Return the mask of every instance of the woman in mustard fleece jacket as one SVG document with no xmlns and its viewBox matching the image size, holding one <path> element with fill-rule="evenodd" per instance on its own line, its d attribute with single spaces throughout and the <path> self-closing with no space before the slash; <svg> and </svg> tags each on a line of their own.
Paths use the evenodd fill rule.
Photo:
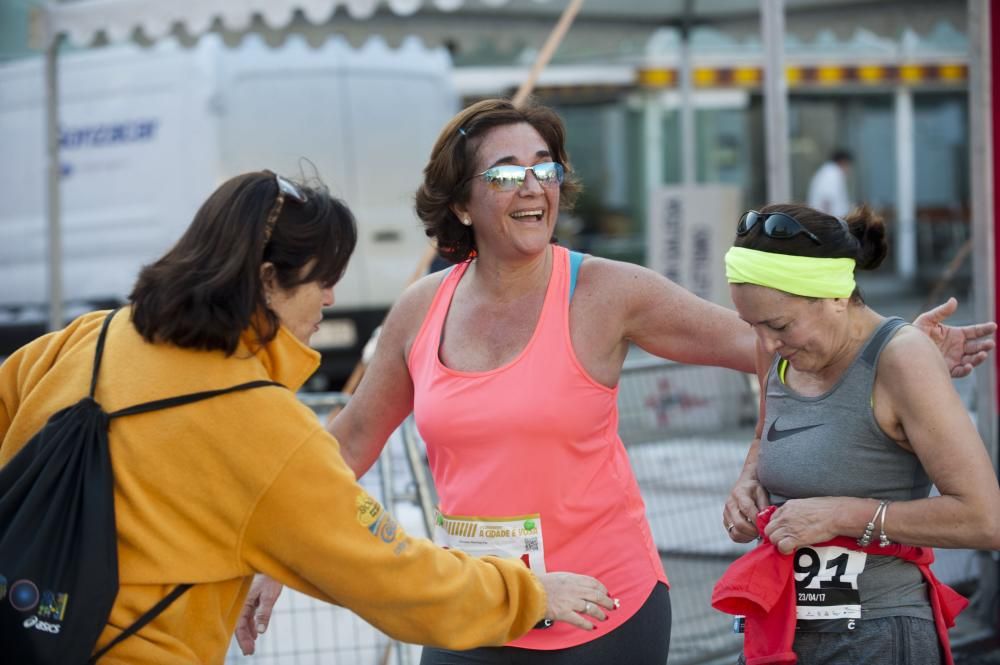
<svg viewBox="0 0 1000 665">
<path fill-rule="evenodd" d="M 110 651 L 101 663 L 221 663 L 254 572 L 261 572 L 310 595 L 345 606 L 391 636 L 405 641 L 459 648 L 505 643 L 545 619 L 565 621 L 585 629 L 593 627 L 575 609 L 614 606 L 604 587 L 594 578 L 566 573 L 534 575 L 518 561 L 469 557 L 411 537 L 360 487 L 339 453 L 339 445 L 293 394 L 317 368 L 320 356 L 307 345 L 355 246 L 356 232 L 349 209 L 320 189 L 300 187 L 270 172 L 252 172 L 228 180 L 203 204 L 189 229 L 166 255 L 142 271 L 130 297 L 131 307 L 117 315 L 109 326 L 96 399 L 108 411 L 141 402 L 265 379 L 284 385 L 233 393 L 195 404 L 114 420 L 109 435 L 115 483 L 120 590 L 98 647 L 105 645 L 180 582 L 195 585 L 148 625 Z M 0 466 L 5 465 L 52 414 L 86 395 L 98 334 L 106 313 L 94 312 L 18 350 L 0 368 Z"/>
</svg>

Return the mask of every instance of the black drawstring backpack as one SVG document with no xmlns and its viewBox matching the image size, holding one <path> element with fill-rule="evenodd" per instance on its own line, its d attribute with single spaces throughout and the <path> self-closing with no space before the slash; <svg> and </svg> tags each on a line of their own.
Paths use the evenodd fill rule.
<svg viewBox="0 0 1000 665">
<path fill-rule="evenodd" d="M 94 662 L 115 645 L 149 623 L 192 585 L 180 584 L 94 656 L 90 657 L 106 624 L 119 588 L 112 468 L 108 440 L 109 423 L 115 418 L 188 404 L 232 392 L 282 384 L 262 380 L 144 403 L 108 413 L 93 399 L 107 330 L 116 310 L 105 318 L 97 343 L 89 395 L 54 415 L 0 471 L 0 659 L 8 663 L 78 665 Z"/>
</svg>

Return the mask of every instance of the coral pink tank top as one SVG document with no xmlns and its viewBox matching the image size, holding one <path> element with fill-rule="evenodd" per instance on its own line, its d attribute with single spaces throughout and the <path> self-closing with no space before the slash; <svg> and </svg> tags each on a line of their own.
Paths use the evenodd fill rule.
<svg viewBox="0 0 1000 665">
<path fill-rule="evenodd" d="M 618 432 L 617 391 L 595 382 L 582 367 L 573 350 L 569 330 L 569 262 L 567 249 L 552 245 L 553 266 L 540 317 L 530 341 L 514 360 L 492 371 L 468 372 L 450 369 L 440 361 L 439 344 L 452 297 L 469 264 L 456 265 L 445 277 L 409 353 L 408 366 L 414 385 L 414 411 L 418 429 L 426 443 L 429 462 L 440 500 L 436 531 L 446 539 L 444 544 L 476 553 L 478 547 L 512 546 L 509 556 L 519 556 L 531 568 L 587 574 L 599 579 L 622 605 L 593 631 L 584 631 L 560 622 L 547 629 L 535 629 L 510 645 L 534 649 L 561 649 L 602 637 L 634 615 L 658 581 L 667 582 L 645 515 L 645 507 Z"/>
</svg>

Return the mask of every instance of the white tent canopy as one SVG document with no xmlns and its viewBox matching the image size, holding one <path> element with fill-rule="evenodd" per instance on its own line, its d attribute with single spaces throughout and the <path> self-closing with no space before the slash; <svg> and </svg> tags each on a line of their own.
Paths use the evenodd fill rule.
<svg viewBox="0 0 1000 665">
<path fill-rule="evenodd" d="M 245 0 L 238 2 L 223 0 L 174 0 L 167 2 L 152 0 L 93 0 L 48 6 L 43 31 L 49 39 L 62 34 L 72 43 L 82 45 L 92 42 L 97 35 L 104 34 L 111 42 L 130 39 L 134 31 L 140 30 L 146 38 L 155 40 L 167 35 L 177 26 L 181 26 L 185 32 L 196 35 L 212 30 L 217 21 L 225 30 L 242 31 L 250 29 L 255 17 L 259 17 L 269 27 L 279 29 L 289 26 L 298 11 L 310 23 L 318 24 L 326 22 L 341 8 L 349 17 L 360 20 L 371 18 L 379 8 L 380 0 Z M 411 15 L 420 9 L 423 0 L 386 0 L 385 6 L 395 14 L 403 16 Z M 433 0 L 443 9 L 455 9 L 463 0 Z"/>
<path fill-rule="evenodd" d="M 375 32 L 389 22 L 415 33 L 426 33 L 430 42 L 457 36 L 465 29 L 476 26 L 497 32 L 516 27 L 532 37 L 548 31 L 569 0 L 170 0 L 80 0 L 46 5 L 34 28 L 37 43 L 47 44 L 60 35 L 70 43 L 84 47 L 100 39 L 115 42 L 131 39 L 138 34 L 152 42 L 176 31 L 194 37 L 209 31 L 240 33 L 256 29 L 283 31 L 300 25 L 320 27 L 327 31 L 343 30 L 360 21 L 374 21 Z M 661 27 L 682 24 L 715 26 L 737 36 L 760 34 L 760 11 L 768 5 L 784 5 L 787 30 L 808 41 L 824 29 L 846 36 L 860 26 L 878 34 L 896 37 L 902 26 L 923 35 L 944 21 L 961 21 L 965 11 L 965 0 L 916 0 L 888 2 L 876 0 L 700 0 L 587 0 L 573 28 L 598 34 L 603 30 L 616 37 L 627 33 L 647 35 Z"/>
</svg>

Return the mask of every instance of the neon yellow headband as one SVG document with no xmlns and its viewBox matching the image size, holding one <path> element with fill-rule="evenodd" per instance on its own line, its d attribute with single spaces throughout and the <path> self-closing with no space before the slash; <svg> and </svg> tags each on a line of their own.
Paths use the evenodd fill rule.
<svg viewBox="0 0 1000 665">
<path fill-rule="evenodd" d="M 820 298 L 849 298 L 855 288 L 854 272 L 856 260 L 848 258 L 817 258 L 766 252 L 740 247 L 731 247 L 725 256 L 726 274 L 729 283 L 746 283 L 758 285 L 801 296 Z"/>
</svg>

